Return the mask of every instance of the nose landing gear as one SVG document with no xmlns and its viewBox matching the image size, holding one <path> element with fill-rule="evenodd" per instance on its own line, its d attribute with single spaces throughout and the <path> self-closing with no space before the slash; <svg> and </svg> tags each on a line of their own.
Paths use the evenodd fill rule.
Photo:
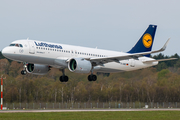
<svg viewBox="0 0 180 120">
<path fill-rule="evenodd" d="M 22 75 L 26 75 L 27 71 L 26 73 L 26 70 L 22 70 L 21 73 Z"/>
<path fill-rule="evenodd" d="M 23 70 L 21 72 L 22 75 L 26 75 L 27 71 L 26 70 L 27 66 L 25 62 L 23 64 Z"/>
</svg>

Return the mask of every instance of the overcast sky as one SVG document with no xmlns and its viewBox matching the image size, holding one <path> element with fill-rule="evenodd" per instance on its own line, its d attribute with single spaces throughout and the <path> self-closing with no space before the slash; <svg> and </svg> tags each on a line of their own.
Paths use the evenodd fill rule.
<svg viewBox="0 0 180 120">
<path fill-rule="evenodd" d="M 158 26 L 157 29 L 154 42 L 153 49 L 154 50 L 160 49 L 164 44 L 168 38 L 171 38 L 167 48 L 163 53 L 165 55 L 172 55 L 176 53 L 180 54 L 180 40 L 178 35 L 180 35 L 180 0 L 0 0 L 0 50 L 9 45 L 12 41 L 20 39 L 24 39 L 29 38 L 29 39 L 53 42 L 73 45 L 77 45 L 89 47 L 97 47 L 102 49 L 106 49 L 118 51 L 122 51 L 126 52 L 130 50 L 135 44 L 139 39 L 143 33 L 147 28 L 149 24 L 154 24 Z"/>
</svg>

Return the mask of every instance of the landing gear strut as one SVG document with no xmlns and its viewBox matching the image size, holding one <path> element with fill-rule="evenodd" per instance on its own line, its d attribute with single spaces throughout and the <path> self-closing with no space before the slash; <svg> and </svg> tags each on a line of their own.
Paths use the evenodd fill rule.
<svg viewBox="0 0 180 120">
<path fill-rule="evenodd" d="M 27 66 L 26 63 L 23 63 L 23 70 L 21 72 L 22 75 L 26 75 L 27 72 L 26 71 Z"/>
<path fill-rule="evenodd" d="M 68 82 L 68 78 L 69 80 L 68 76 L 65 75 L 64 70 L 64 69 L 61 70 L 63 74 L 64 75 L 60 76 L 59 80 L 61 81 L 59 82 Z"/>
</svg>

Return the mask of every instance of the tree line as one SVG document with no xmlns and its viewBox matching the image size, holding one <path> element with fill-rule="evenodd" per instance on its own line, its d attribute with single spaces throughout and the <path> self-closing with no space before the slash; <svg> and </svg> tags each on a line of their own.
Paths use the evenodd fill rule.
<svg viewBox="0 0 180 120">
<path fill-rule="evenodd" d="M 173 55 L 169 57 L 162 54 L 151 56 L 156 59 L 161 59 L 173 57 L 179 58 L 177 60 L 161 62 L 156 66 L 144 69 L 128 72 L 116 73 L 110 74 L 109 78 L 103 74 L 98 74 L 98 79 L 94 82 L 89 82 L 87 79 L 88 74 L 78 74 L 69 72 L 69 70 L 66 70 L 66 73 L 69 77 L 69 81 L 66 83 L 62 83 L 59 81 L 59 77 L 62 73 L 58 69 L 52 68 L 49 73 L 43 76 L 37 75 L 28 74 L 24 76 L 19 73 L 23 68 L 23 64 L 13 61 L 8 60 L 0 55 L 0 73 L 7 77 L 6 78 L 3 83 L 4 83 L 4 102 L 10 103 L 15 102 L 56 102 L 60 103 L 71 102 L 71 103 L 76 102 L 137 102 L 180 102 L 180 58 L 178 54 Z"/>
</svg>

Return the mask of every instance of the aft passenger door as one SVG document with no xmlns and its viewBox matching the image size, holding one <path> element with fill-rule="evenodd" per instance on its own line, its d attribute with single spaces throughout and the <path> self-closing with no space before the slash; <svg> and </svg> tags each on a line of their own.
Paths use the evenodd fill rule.
<svg viewBox="0 0 180 120">
<path fill-rule="evenodd" d="M 35 49 L 34 42 L 32 41 L 28 41 L 29 47 L 29 53 L 31 54 L 35 54 Z"/>
<path fill-rule="evenodd" d="M 135 60 L 134 59 L 130 59 L 130 65 L 131 67 L 135 67 Z"/>
</svg>

